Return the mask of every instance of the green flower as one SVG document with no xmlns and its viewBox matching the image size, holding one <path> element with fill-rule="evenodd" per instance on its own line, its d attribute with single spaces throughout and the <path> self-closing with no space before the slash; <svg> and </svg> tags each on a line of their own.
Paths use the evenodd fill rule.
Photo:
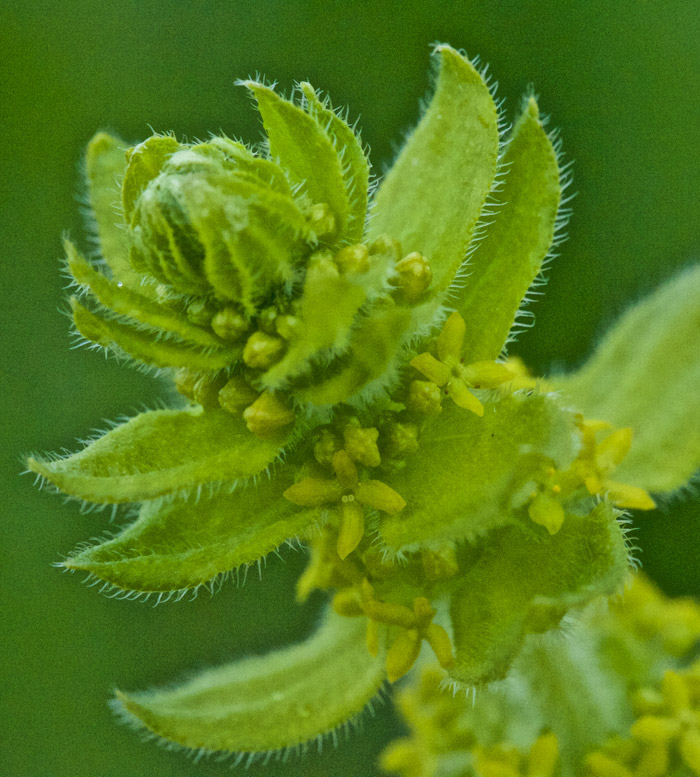
<svg viewBox="0 0 700 777">
<path fill-rule="evenodd" d="M 121 534 L 75 552 L 61 566 L 86 572 L 128 596 L 176 596 L 254 563 L 293 537 L 310 543 L 311 559 L 297 586 L 300 601 L 316 588 L 332 592 L 332 603 L 315 637 L 300 646 L 205 672 L 177 688 L 118 695 L 118 710 L 163 738 L 197 749 L 252 753 L 289 748 L 333 729 L 361 711 L 385 683 L 408 673 L 426 641 L 455 686 L 484 686 L 505 677 L 538 633 L 555 630 L 564 616 L 622 588 L 630 564 L 619 507 L 651 509 L 649 492 L 669 493 L 685 484 L 700 464 L 697 400 L 700 269 L 692 268 L 628 312 L 581 371 L 538 382 L 504 352 L 565 220 L 561 205 L 566 174 L 530 96 L 507 135 L 484 79 L 466 58 L 447 46 L 438 46 L 439 74 L 431 103 L 388 174 L 371 197 L 369 164 L 357 134 L 307 83 L 288 101 L 258 82 L 246 82 L 262 116 L 268 142 L 257 150 L 222 137 L 189 145 L 158 134 L 124 153 L 120 140 L 101 133 L 87 147 L 87 176 L 105 267 L 96 267 L 67 242 L 68 267 L 81 297 L 72 299 L 75 327 L 83 338 L 138 363 L 168 371 L 184 400 L 175 408 L 141 413 L 69 457 L 28 460 L 28 467 L 68 495 L 93 503 L 138 505 L 138 517 Z"/>
</svg>

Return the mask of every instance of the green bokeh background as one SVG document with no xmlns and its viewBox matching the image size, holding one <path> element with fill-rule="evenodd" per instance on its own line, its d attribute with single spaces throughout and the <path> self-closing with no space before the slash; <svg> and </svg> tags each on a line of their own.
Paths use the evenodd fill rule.
<svg viewBox="0 0 700 777">
<path fill-rule="evenodd" d="M 538 371 L 577 365 L 620 310 L 700 254 L 700 4 L 695 0 L 442 1 L 150 0 L 4 2 L 0 3 L 0 91 L 2 102 L 2 347 L 3 519 L 0 777 L 204 777 L 231 773 L 227 764 L 193 761 L 145 742 L 115 722 L 105 703 L 116 683 L 130 690 L 167 682 L 185 672 L 299 639 L 313 628 L 319 601 L 301 609 L 293 604 L 292 584 L 303 564 L 302 555 L 289 550 L 241 589 L 229 584 L 216 596 L 158 606 L 110 600 L 50 566 L 61 554 L 110 526 L 108 513 L 85 514 L 18 477 L 23 452 L 70 447 L 105 420 L 154 402 L 164 389 L 158 382 L 85 350 L 71 350 L 59 262 L 62 231 L 81 236 L 79 168 L 83 146 L 96 129 L 109 129 L 134 142 L 154 128 L 192 139 L 219 130 L 250 140 L 259 139 L 260 127 L 243 91 L 232 86 L 235 79 L 261 72 L 284 87 L 306 78 L 358 114 L 377 172 L 387 167 L 402 133 L 416 121 L 418 100 L 427 92 L 429 44 L 440 39 L 483 57 L 497 77 L 511 117 L 522 92 L 533 82 L 545 111 L 561 129 L 567 156 L 575 160 L 574 217 L 544 299 L 536 304 L 537 325 L 516 348 Z M 676 501 L 638 520 L 643 564 L 669 592 L 700 593 L 698 500 Z M 400 726 L 386 708 L 337 749 L 326 743 L 323 755 L 250 769 L 248 775 L 366 777 L 376 774 L 375 755 Z"/>
</svg>

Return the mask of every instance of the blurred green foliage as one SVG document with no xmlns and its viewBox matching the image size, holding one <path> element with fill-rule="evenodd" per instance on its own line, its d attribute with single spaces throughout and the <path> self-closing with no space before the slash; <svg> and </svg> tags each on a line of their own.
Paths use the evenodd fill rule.
<svg viewBox="0 0 700 777">
<path fill-rule="evenodd" d="M 155 685 L 245 652 L 260 652 L 302 637 L 312 629 L 319 602 L 297 609 L 291 587 L 303 564 L 302 555 L 289 550 L 270 560 L 259 582 L 253 569 L 244 588 L 227 583 L 217 596 L 159 606 L 109 600 L 49 566 L 83 538 L 109 529 L 110 515 L 84 513 L 17 477 L 24 452 L 71 448 L 95 426 L 163 396 L 164 385 L 83 350 L 71 351 L 59 263 L 62 230 L 82 240 L 80 159 L 84 145 L 96 129 L 109 129 L 135 142 L 156 128 L 192 140 L 220 130 L 247 140 L 258 140 L 261 128 L 235 78 L 262 73 L 288 88 L 294 80 L 308 79 L 358 116 L 378 173 L 388 164 L 401 134 L 417 119 L 417 99 L 426 93 L 429 44 L 438 39 L 482 56 L 498 79 L 510 117 L 527 85 L 533 82 L 544 110 L 562 130 L 565 152 L 575 160 L 574 213 L 569 239 L 552 269 L 545 299 L 536 303 L 537 326 L 514 349 L 539 371 L 577 365 L 624 306 L 700 254 L 700 125 L 700 15 L 697 1 L 579 0 L 386 1 L 340 0 L 132 0 L 5 3 L 0 4 L 0 93 L 4 142 L 0 180 L 1 281 L 3 434 L 4 561 L 1 566 L 3 601 L 0 755 L 1 777 L 204 777 L 228 773 L 228 765 L 193 761 L 146 743 L 115 723 L 105 703 L 115 683 L 129 689 Z M 700 593 L 698 501 L 674 501 L 638 521 L 644 567 L 671 593 Z M 384 710 L 336 750 L 327 742 L 322 756 L 250 768 L 249 775 L 374 775 L 376 753 L 399 726 Z"/>
</svg>

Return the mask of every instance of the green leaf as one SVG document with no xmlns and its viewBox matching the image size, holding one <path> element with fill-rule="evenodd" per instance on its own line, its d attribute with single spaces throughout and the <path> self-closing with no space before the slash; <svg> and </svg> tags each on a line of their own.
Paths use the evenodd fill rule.
<svg viewBox="0 0 700 777">
<path fill-rule="evenodd" d="M 88 340 L 104 347 L 116 346 L 131 357 L 148 365 L 160 367 L 184 367 L 194 370 L 217 370 L 231 365 L 240 358 L 241 350 L 240 346 L 215 349 L 196 346 L 174 339 L 162 339 L 155 333 L 139 330 L 118 320 L 108 319 L 89 311 L 78 303 L 74 297 L 70 299 L 75 325 L 79 333 Z"/>
<path fill-rule="evenodd" d="M 124 176 L 126 167 L 125 145 L 120 139 L 103 132 L 95 134 L 88 145 L 86 155 L 86 171 L 89 200 L 96 222 L 101 254 L 110 269 L 115 280 L 119 281 L 132 288 L 139 288 L 141 277 L 131 267 L 129 259 L 128 234 L 122 212 L 120 183 Z"/>
<path fill-rule="evenodd" d="M 295 391 L 299 398 L 317 405 L 332 405 L 353 399 L 360 391 L 369 390 L 376 386 L 396 377 L 396 359 L 399 354 L 399 347 L 404 339 L 411 320 L 411 311 L 405 308 L 393 307 L 377 307 L 355 327 L 351 335 L 347 355 L 338 360 L 339 365 L 324 371 L 316 384 Z"/>
<path fill-rule="evenodd" d="M 135 320 L 149 327 L 174 334 L 191 345 L 220 349 L 227 345 L 212 332 L 193 324 L 176 305 L 159 303 L 125 286 L 110 280 L 84 260 L 71 242 L 66 240 L 64 244 L 68 259 L 68 268 L 72 276 L 79 285 L 87 287 L 101 304 L 115 313 Z"/>
<path fill-rule="evenodd" d="M 232 569 L 254 563 L 290 539 L 303 536 L 319 517 L 317 510 L 301 510 L 290 502 L 282 498 L 282 492 L 291 482 L 282 481 L 279 477 L 238 488 L 232 493 L 223 493 L 212 497 L 165 502 L 157 500 L 144 503 L 136 520 L 116 537 L 78 552 L 62 563 L 65 568 L 83 570 L 106 582 L 123 590 L 145 592 L 167 592 L 194 588 Z"/>
<path fill-rule="evenodd" d="M 401 241 L 404 252 L 421 251 L 431 264 L 433 275 L 432 290 L 442 291 L 450 285 L 464 260 L 467 249 L 496 172 L 499 139 L 497 111 L 486 84 L 472 65 L 454 49 L 444 45 L 436 49 L 440 59 L 440 71 L 435 92 L 427 110 L 380 187 L 376 197 L 376 209 L 369 225 L 370 240 L 384 233 Z"/>
<path fill-rule="evenodd" d="M 117 692 L 117 709 L 125 714 L 127 719 L 140 725 L 159 736 L 187 747 L 215 751 L 239 751 L 251 753 L 292 747 L 329 732 L 360 712 L 381 687 L 385 677 L 385 655 L 382 649 L 376 657 L 370 655 L 365 645 L 365 618 L 345 618 L 329 612 L 320 628 L 307 642 L 263 656 L 242 659 L 216 669 L 206 671 L 179 686 L 133 694 Z"/>
<path fill-rule="evenodd" d="M 426 423 L 420 435 L 418 451 L 407 458 L 405 467 L 386 480 L 406 501 L 406 508 L 394 516 L 383 514 L 380 526 L 381 541 L 395 551 L 417 544 L 476 538 L 488 530 L 513 520 L 511 501 L 513 495 L 535 470 L 541 469 L 543 460 L 550 460 L 556 468 L 566 469 L 577 453 L 574 414 L 562 409 L 553 397 L 517 393 L 486 403 L 483 419 L 446 400 L 441 414 Z"/>
<path fill-rule="evenodd" d="M 28 460 L 28 468 L 45 477 L 63 492 L 92 502 L 103 503 L 135 502 L 187 491 L 203 484 L 249 477 L 262 472 L 278 457 L 284 440 L 261 440 L 250 433 L 242 420 L 222 410 L 203 411 L 200 407 L 183 410 L 163 410 L 144 412 L 108 432 L 78 453 L 55 460 Z"/>
<path fill-rule="evenodd" d="M 122 199 L 124 216 L 127 224 L 131 225 L 134 208 L 137 200 L 150 181 L 157 177 L 168 158 L 182 147 L 172 136 L 154 135 L 128 151 L 127 159 L 128 162 L 122 186 Z"/>
<path fill-rule="evenodd" d="M 300 321 L 298 330 L 290 341 L 287 352 L 281 361 L 266 372 L 263 379 L 266 386 L 276 388 L 284 381 L 297 375 L 305 369 L 308 361 L 325 349 L 342 350 L 347 346 L 355 315 L 365 300 L 365 289 L 356 276 L 341 275 L 333 260 L 322 254 L 317 254 L 309 263 L 305 278 L 303 294 L 299 305 L 298 316 Z"/>
<path fill-rule="evenodd" d="M 568 514 L 560 531 L 554 535 L 524 531 L 516 526 L 503 527 L 489 534 L 476 561 L 461 577 L 452 597 L 450 608 L 456 664 L 450 671 L 451 678 L 466 686 L 491 682 L 504 677 L 528 633 L 545 631 L 557 626 L 562 616 L 572 607 L 579 607 L 598 596 L 612 594 L 622 588 L 628 569 L 627 552 L 623 536 L 610 505 L 601 501 L 589 515 Z"/>
<path fill-rule="evenodd" d="M 343 166 L 343 176 L 349 204 L 349 211 L 345 231 L 340 237 L 350 243 L 359 243 L 363 237 L 367 208 L 370 168 L 369 163 L 359 138 L 353 130 L 332 108 L 328 100 L 323 101 L 309 83 L 302 83 L 300 87 L 307 101 L 307 112 L 314 117 L 319 124 L 324 127 L 336 150 Z"/>
<path fill-rule="evenodd" d="M 489 226 L 484 240 L 473 254 L 465 287 L 456 306 L 467 322 L 464 354 L 467 362 L 496 359 L 502 350 L 527 290 L 539 272 L 553 240 L 561 194 L 560 175 L 555 151 L 543 128 L 535 98 L 530 98 L 514 128 L 504 159 L 504 167 L 507 171 L 504 188 L 497 195 L 499 204 L 493 224 Z"/>
<path fill-rule="evenodd" d="M 293 184 L 301 184 L 313 203 L 327 203 L 338 220 L 341 233 L 349 214 L 349 204 L 339 156 L 330 137 L 317 120 L 297 106 L 281 97 L 268 87 L 255 81 L 243 82 L 255 96 L 269 142 L 271 156 L 288 174 Z"/>
<path fill-rule="evenodd" d="M 588 417 L 606 420 L 618 427 L 633 427 L 634 435 L 631 450 L 614 474 L 615 480 L 641 487 L 652 492 L 668 492 L 685 485 L 700 466 L 700 304 L 700 265 L 695 265 L 672 279 L 651 295 L 630 309 L 611 329 L 588 362 L 578 372 L 551 381 Z"/>
</svg>

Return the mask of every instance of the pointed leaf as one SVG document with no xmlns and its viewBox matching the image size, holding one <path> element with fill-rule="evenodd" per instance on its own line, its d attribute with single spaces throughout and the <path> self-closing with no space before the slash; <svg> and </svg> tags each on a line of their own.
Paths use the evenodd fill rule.
<svg viewBox="0 0 700 777">
<path fill-rule="evenodd" d="M 139 288 L 141 278 L 131 267 L 129 260 L 128 234 L 122 210 L 120 185 L 126 169 L 125 145 L 120 139 L 103 132 L 95 134 L 88 145 L 86 155 L 86 171 L 89 201 L 95 218 L 101 254 L 111 271 L 114 278 L 132 288 Z"/>
<path fill-rule="evenodd" d="M 411 312 L 408 308 L 376 308 L 371 314 L 362 320 L 352 332 L 347 355 L 338 360 L 340 364 L 336 371 L 325 370 L 318 383 L 297 391 L 297 395 L 303 400 L 318 405 L 331 405 L 349 400 L 363 390 L 369 390 L 394 376 L 396 358 L 399 354 L 399 347 L 405 338 L 411 322 Z"/>
<path fill-rule="evenodd" d="M 415 251 L 423 253 L 430 263 L 433 274 L 432 290 L 441 291 L 450 285 L 464 260 L 466 251 L 496 172 L 499 139 L 497 111 L 488 89 L 478 72 L 463 56 L 449 46 L 439 46 L 436 51 L 440 59 L 440 71 L 434 95 L 426 112 L 380 187 L 376 197 L 376 209 L 369 225 L 370 239 L 384 233 L 401 241 L 404 253 Z"/>
<path fill-rule="evenodd" d="M 349 211 L 344 234 L 339 237 L 350 243 L 357 243 L 362 240 L 367 210 L 370 168 L 368 160 L 358 136 L 348 124 L 333 110 L 328 101 L 323 101 L 309 83 L 302 83 L 301 88 L 307 101 L 307 112 L 315 118 L 320 125 L 324 127 L 338 154 L 343 167 L 343 176 L 349 203 Z"/>
<path fill-rule="evenodd" d="M 63 241 L 68 258 L 68 269 L 77 283 L 88 288 L 100 303 L 115 313 L 132 319 L 150 327 L 174 334 L 193 345 L 219 349 L 227 345 L 212 332 L 192 323 L 180 308 L 172 304 L 163 304 L 144 296 L 120 283 L 115 283 L 94 268 L 80 256 L 73 244 L 68 241 Z"/>
<path fill-rule="evenodd" d="M 320 629 L 305 643 L 263 656 L 242 659 L 225 666 L 204 672 L 180 686 L 133 694 L 117 693 L 118 707 L 130 719 L 159 736 L 187 747 L 206 750 L 256 752 L 292 747 L 330 731 L 359 713 L 379 690 L 386 676 L 384 651 L 372 657 L 365 646 L 365 619 L 347 618 L 328 612 Z"/>
<path fill-rule="evenodd" d="M 355 315 L 365 300 L 365 289 L 353 276 L 341 275 L 333 262 L 323 255 L 318 255 L 310 261 L 305 278 L 303 294 L 299 306 L 298 314 L 300 324 L 290 341 L 287 352 L 280 362 L 265 373 L 264 384 L 269 387 L 277 387 L 284 381 L 295 376 L 304 370 L 309 359 L 317 355 L 324 349 L 343 350 L 347 345 Z"/>
<path fill-rule="evenodd" d="M 535 98 L 530 98 L 514 128 L 504 159 L 504 167 L 507 172 L 503 189 L 497 195 L 500 206 L 484 240 L 474 253 L 469 267 L 470 273 L 457 306 L 468 324 L 463 355 L 468 363 L 497 358 L 502 350 L 527 290 L 538 275 L 552 242 L 561 195 L 559 170 L 555 151 L 542 126 Z"/>
<path fill-rule="evenodd" d="M 627 552 L 623 536 L 610 505 L 601 501 L 589 515 L 567 515 L 560 531 L 556 535 L 537 536 L 513 525 L 490 533 L 478 558 L 460 579 L 458 587 L 453 593 L 450 609 L 455 651 L 455 666 L 449 671 L 452 678 L 467 686 L 486 683 L 503 678 L 522 645 L 527 633 L 544 631 L 556 627 L 568 608 L 581 606 L 599 595 L 609 595 L 621 589 L 628 571 Z"/>
<path fill-rule="evenodd" d="M 196 346 L 174 339 L 161 339 L 157 333 L 143 331 L 116 320 L 104 318 L 84 308 L 75 298 L 70 298 L 74 322 L 79 333 L 88 340 L 104 347 L 115 345 L 131 357 L 148 365 L 160 367 L 184 367 L 194 370 L 217 370 L 235 363 L 240 357 L 242 350 L 240 346 L 214 349 Z"/>
<path fill-rule="evenodd" d="M 56 460 L 28 460 L 28 468 L 45 477 L 62 491 L 76 497 L 97 503 L 114 503 L 146 500 L 172 493 L 182 493 L 203 484 L 253 476 L 267 468 L 278 456 L 283 440 L 261 440 L 250 433 L 242 420 L 224 411 L 193 408 L 184 410 L 162 410 L 145 412 L 108 432 L 78 453 Z"/>
<path fill-rule="evenodd" d="M 589 417 L 608 421 L 618 427 L 632 427 L 634 431 L 631 450 L 614 474 L 614 480 L 658 492 L 671 491 L 684 485 L 700 466 L 700 308 L 700 265 L 695 265 L 669 281 L 658 290 L 629 310 L 611 329 L 588 362 L 578 371 L 555 381 L 555 385 Z"/>
<path fill-rule="evenodd" d="M 290 539 L 302 536 L 319 517 L 317 510 L 301 510 L 281 496 L 286 482 L 276 478 L 245 485 L 232 493 L 220 494 L 213 497 L 165 502 L 157 500 L 144 503 L 136 521 L 114 538 L 78 552 L 61 564 L 66 568 L 83 570 L 108 583 L 124 590 L 146 592 L 165 592 L 194 588 L 232 569 L 254 563 Z"/>
<path fill-rule="evenodd" d="M 407 507 L 395 516 L 381 516 L 380 531 L 382 542 L 397 551 L 417 543 L 429 543 L 475 538 L 487 530 L 513 521 L 511 499 L 515 490 L 550 458 L 556 468 L 566 468 L 576 455 L 574 414 L 562 409 L 553 397 L 519 393 L 486 403 L 482 418 L 447 402 L 439 416 L 427 422 L 419 437 L 419 450 L 407 458 L 405 467 L 386 480 L 406 501 Z"/>
<path fill-rule="evenodd" d="M 269 142 L 271 156 L 288 174 L 293 183 L 302 185 L 313 203 L 327 203 L 338 220 L 341 231 L 348 217 L 349 205 L 339 156 L 328 134 L 315 118 L 306 113 L 299 107 L 277 95 L 272 89 L 255 82 L 244 83 L 255 96 Z"/>
</svg>

